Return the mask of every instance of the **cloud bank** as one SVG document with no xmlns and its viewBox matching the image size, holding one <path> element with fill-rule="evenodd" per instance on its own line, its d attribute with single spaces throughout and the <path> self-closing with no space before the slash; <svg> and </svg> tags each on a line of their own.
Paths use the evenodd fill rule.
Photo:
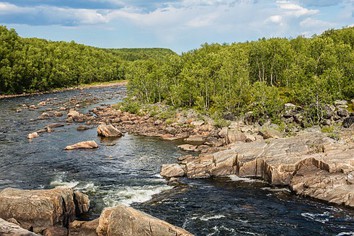
<svg viewBox="0 0 354 236">
<path fill-rule="evenodd" d="M 257 0 L 187 0 L 167 1 L 161 0 L 157 1 L 147 0 L 75 0 L 14 0 L 10 2 L 0 1 L 0 24 L 11 25 L 72 27 L 78 29 L 92 27 L 99 31 L 109 33 L 122 28 L 129 29 L 129 34 L 134 35 L 134 30 L 140 38 L 143 31 L 148 41 L 163 45 L 188 44 L 197 46 L 204 42 L 227 42 L 251 40 L 261 37 L 289 37 L 301 34 L 306 35 L 311 35 L 330 28 L 338 28 L 353 24 L 354 9 L 352 0 Z"/>
</svg>

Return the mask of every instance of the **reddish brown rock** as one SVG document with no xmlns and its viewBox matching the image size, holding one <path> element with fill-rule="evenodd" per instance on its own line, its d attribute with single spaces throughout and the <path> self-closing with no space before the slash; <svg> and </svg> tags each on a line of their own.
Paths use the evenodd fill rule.
<svg viewBox="0 0 354 236">
<path fill-rule="evenodd" d="M 106 137 L 119 137 L 123 136 L 123 133 L 112 125 L 108 125 L 102 124 L 100 125 L 99 125 L 97 129 L 97 133 L 99 136 Z"/>
<path fill-rule="evenodd" d="M 287 138 L 273 139 L 251 142 L 253 143 L 237 143 L 229 145 L 227 150 L 218 151 L 211 154 L 202 154 L 197 157 L 187 156 L 179 159 L 179 164 L 189 178 L 206 178 L 216 176 L 224 176 L 236 174 L 241 177 L 255 177 L 264 179 L 274 185 L 285 185 L 291 187 L 296 193 L 327 201 L 333 203 L 354 206 L 354 189 L 353 185 L 354 181 L 354 142 L 349 138 L 347 143 L 337 142 L 319 133 L 305 133 L 298 136 Z M 172 173 L 170 177 L 174 177 Z"/>
<path fill-rule="evenodd" d="M 99 225 L 97 229 L 98 236 L 145 236 L 149 235 L 160 236 L 189 236 L 193 235 L 181 228 L 172 225 L 166 222 L 151 216 L 147 214 L 127 206 L 120 205 L 113 208 L 106 208 L 102 213 L 99 220 Z"/>
<path fill-rule="evenodd" d="M 13 223 L 11 223 L 0 218 L 0 235 L 3 236 L 39 236 L 39 235 L 29 231 L 22 228 L 18 225 Z"/>
<path fill-rule="evenodd" d="M 96 236 L 98 235 L 96 231 L 97 228 L 99 224 L 99 219 L 94 219 L 96 220 L 88 221 L 72 221 L 74 222 L 70 223 L 69 230 L 69 236 Z"/>
<path fill-rule="evenodd" d="M 174 177 L 181 177 L 185 175 L 185 171 L 184 170 L 180 165 L 176 164 L 163 164 L 161 168 L 160 175 L 167 178 Z"/>
<path fill-rule="evenodd" d="M 33 132 L 33 133 L 28 134 L 27 138 L 30 139 L 36 138 L 40 136 L 39 135 L 37 132 Z"/>
<path fill-rule="evenodd" d="M 98 148 L 98 146 L 96 142 L 94 141 L 82 141 L 84 142 L 75 143 L 77 144 L 70 145 L 65 148 L 65 150 L 69 150 L 82 149 L 93 149 Z"/>
<path fill-rule="evenodd" d="M 21 227 L 28 229 L 32 228 L 34 232 L 39 233 L 48 228 L 54 226 L 58 227 L 63 226 L 63 227 L 67 226 L 69 222 L 75 219 L 77 213 L 81 212 L 88 209 L 89 202 L 85 202 L 88 198 L 81 196 L 79 200 L 77 198 L 72 189 L 64 187 L 56 187 L 58 188 L 47 190 L 24 190 L 9 188 L 4 189 L 0 193 L 0 217 L 4 219 L 8 219 L 12 218 L 19 222 Z"/>
</svg>

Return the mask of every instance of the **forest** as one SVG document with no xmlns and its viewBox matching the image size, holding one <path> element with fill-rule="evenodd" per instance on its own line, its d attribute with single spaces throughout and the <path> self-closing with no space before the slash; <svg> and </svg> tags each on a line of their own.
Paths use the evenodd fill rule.
<svg viewBox="0 0 354 236">
<path fill-rule="evenodd" d="M 61 88 L 75 86 L 82 84 L 88 84 L 94 82 L 101 82 L 117 80 L 121 80 L 125 78 L 125 68 L 129 62 L 136 60 L 145 60 L 149 58 L 162 58 L 157 55 L 174 55 L 175 53 L 168 49 L 102 49 L 83 45 L 73 42 L 54 42 L 46 40 L 34 38 L 25 38 L 19 37 L 15 30 L 0 26 L 0 94 L 14 94 L 26 92 L 47 91 L 56 88 Z"/>
<path fill-rule="evenodd" d="M 300 36 L 292 39 L 282 38 L 261 39 L 249 42 L 228 44 L 203 44 L 200 48 L 179 55 L 168 49 L 102 49 L 83 45 L 73 42 L 55 42 L 34 38 L 20 38 L 13 29 L 0 26 L 0 93 L 6 94 L 49 90 L 55 88 L 69 87 L 81 84 L 125 79 L 129 80 L 128 89 L 130 103 L 137 106 L 143 103 L 163 103 L 178 108 L 193 108 L 203 113 L 222 117 L 229 114 L 238 118 L 251 110 L 257 119 L 276 119 L 286 103 L 301 105 L 313 124 L 320 123 L 323 106 L 339 99 L 350 100 L 354 98 L 354 28 L 332 29 L 310 38 Z"/>
<path fill-rule="evenodd" d="M 325 105 L 339 99 L 350 100 L 354 98 L 354 27 L 337 30 L 329 30 L 320 35 L 316 35 L 310 38 L 300 36 L 292 39 L 281 38 L 261 39 L 251 42 L 227 44 L 204 44 L 198 49 L 184 53 L 180 56 L 172 55 L 162 60 L 151 59 L 133 61 L 127 69 L 126 77 L 129 81 L 129 91 L 131 97 L 140 102 L 149 103 L 162 102 L 175 107 L 190 107 L 210 115 L 222 117 L 228 115 L 239 117 L 251 111 L 256 119 L 269 119 L 276 121 L 286 102 L 302 106 L 311 125 L 320 123 Z"/>
</svg>

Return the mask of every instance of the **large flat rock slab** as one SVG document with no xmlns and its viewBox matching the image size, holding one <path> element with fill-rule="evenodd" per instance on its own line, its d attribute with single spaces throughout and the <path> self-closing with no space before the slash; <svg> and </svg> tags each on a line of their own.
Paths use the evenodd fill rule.
<svg viewBox="0 0 354 236">
<path fill-rule="evenodd" d="M 354 206 L 353 200 L 354 194 L 354 144 L 352 138 L 345 141 L 338 142 L 320 133 L 304 133 L 298 136 L 287 138 L 270 139 L 247 143 L 233 143 L 228 146 L 226 150 L 222 150 L 211 154 L 202 154 L 196 157 L 188 156 L 179 159 L 179 164 L 184 171 L 186 176 L 190 178 L 201 178 L 218 177 L 232 175 L 237 175 L 241 177 L 254 177 L 261 178 L 274 185 L 287 186 L 293 189 L 296 193 L 312 197 L 334 203 L 350 206 Z M 168 178 L 175 177 L 169 175 Z"/>
<path fill-rule="evenodd" d="M 193 235 L 181 228 L 172 225 L 166 222 L 151 216 L 147 214 L 124 205 L 120 205 L 113 208 L 106 208 L 102 213 L 99 220 L 99 225 L 97 229 L 98 236 L 151 236 L 149 235 L 158 236 L 189 236 Z"/>
<path fill-rule="evenodd" d="M 3 236 L 39 236 L 39 235 L 29 231 L 22 228 L 18 225 L 13 223 L 8 222 L 0 218 L 0 235 Z"/>
<path fill-rule="evenodd" d="M 58 188 L 47 190 L 23 190 L 11 188 L 6 188 L 0 192 L 0 217 L 6 220 L 13 218 L 18 222 L 22 228 L 29 229 L 33 229 L 34 232 L 39 233 L 48 228 L 54 226 L 60 226 L 67 227 L 70 221 L 74 220 L 77 214 L 87 212 L 89 208 L 89 200 L 87 196 L 81 193 L 75 193 L 71 188 L 63 187 L 56 187 Z"/>
</svg>

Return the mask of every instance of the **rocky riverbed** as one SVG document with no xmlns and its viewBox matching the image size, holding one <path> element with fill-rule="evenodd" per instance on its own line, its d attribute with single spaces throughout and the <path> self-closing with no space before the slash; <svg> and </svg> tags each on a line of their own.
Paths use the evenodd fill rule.
<svg viewBox="0 0 354 236">
<path fill-rule="evenodd" d="M 148 114 L 136 115 L 113 108 L 110 104 L 116 103 L 118 99 L 112 99 L 115 93 L 121 99 L 124 91 L 117 89 L 94 95 L 98 92 L 81 90 L 78 95 L 66 97 L 44 95 L 34 99 L 20 98 L 17 106 L 8 105 L 22 121 L 8 122 L 0 130 L 0 144 L 4 150 L 0 157 L 3 164 L 0 188 L 11 187 L 30 189 L 51 189 L 58 185 L 72 185 L 75 191 L 80 190 L 89 195 L 91 199 L 90 217 L 84 217 L 85 221 L 74 221 L 66 228 L 71 227 L 73 235 L 80 235 L 81 227 L 87 235 L 93 232 L 97 234 L 97 225 L 102 211 L 108 206 L 118 206 L 120 201 L 130 204 L 164 220 L 186 229 L 197 235 L 232 235 L 253 232 L 269 234 L 284 231 L 276 228 L 255 227 L 250 218 L 258 219 L 256 215 L 248 216 L 244 221 L 232 221 L 235 217 L 252 211 L 243 207 L 259 202 L 259 199 L 265 197 L 268 204 L 274 206 L 273 212 L 280 208 L 277 202 L 279 196 L 293 198 L 290 192 L 273 186 L 288 186 L 293 192 L 338 204 L 352 206 L 353 127 L 342 128 L 339 139 L 331 138 L 315 129 L 299 132 L 295 137 L 286 137 L 272 125 L 251 125 L 246 122 L 232 122 L 228 127 L 220 128 L 215 127 L 212 121 L 191 112 L 178 113 L 173 121 Z M 330 232 L 334 234 L 354 231 L 354 222 L 350 212 L 341 209 L 323 210 L 329 206 L 316 202 L 309 202 L 303 199 L 304 204 L 293 200 L 287 200 L 289 206 L 293 204 L 300 209 L 322 210 L 322 213 L 295 212 L 286 209 L 287 217 L 270 216 L 280 221 L 290 219 L 287 224 L 310 230 L 315 227 L 291 222 L 299 216 L 311 222 L 330 221 L 341 215 L 346 226 L 337 229 L 341 224 L 321 225 L 316 232 Z M 142 201 L 149 200 L 154 193 L 159 193 L 163 190 L 170 190 L 139 206 L 138 194 L 149 192 L 149 196 Z M 185 178 L 219 178 L 214 182 L 194 182 Z M 27 151 L 23 153 L 10 147 L 15 144 L 24 145 Z M 162 164 L 162 173 L 169 181 L 170 187 L 157 175 Z M 260 184 L 255 180 L 242 178 L 249 177 L 266 180 L 270 185 L 264 182 Z M 15 127 L 21 130 L 16 136 L 9 133 Z M 135 151 L 141 150 L 137 157 L 126 151 L 131 149 Z M 25 176 L 28 164 L 32 166 L 31 175 Z M 293 228 L 293 235 L 306 235 Z M 234 196 L 242 192 L 243 187 L 247 197 Z M 94 148 L 91 150 L 63 150 L 67 149 L 86 148 Z M 235 199 L 241 202 L 249 198 L 249 203 L 238 204 Z M 171 151 L 159 153 L 159 149 L 171 149 Z M 261 215 L 268 215 L 267 209 L 262 209 Z M 131 134 L 153 137 L 145 139 Z M 204 201 L 214 204 L 198 206 Z M 204 200 L 196 201 L 201 193 Z M 213 200 L 231 195 L 227 199 Z M 119 212 L 126 212 L 125 208 L 120 208 Z M 232 179 L 238 184 L 231 184 Z M 151 146 L 145 147 L 147 141 Z M 17 173 L 22 171 L 23 177 Z M 238 230 L 236 225 L 242 225 Z M 266 222 L 266 218 L 259 221 Z"/>
</svg>

